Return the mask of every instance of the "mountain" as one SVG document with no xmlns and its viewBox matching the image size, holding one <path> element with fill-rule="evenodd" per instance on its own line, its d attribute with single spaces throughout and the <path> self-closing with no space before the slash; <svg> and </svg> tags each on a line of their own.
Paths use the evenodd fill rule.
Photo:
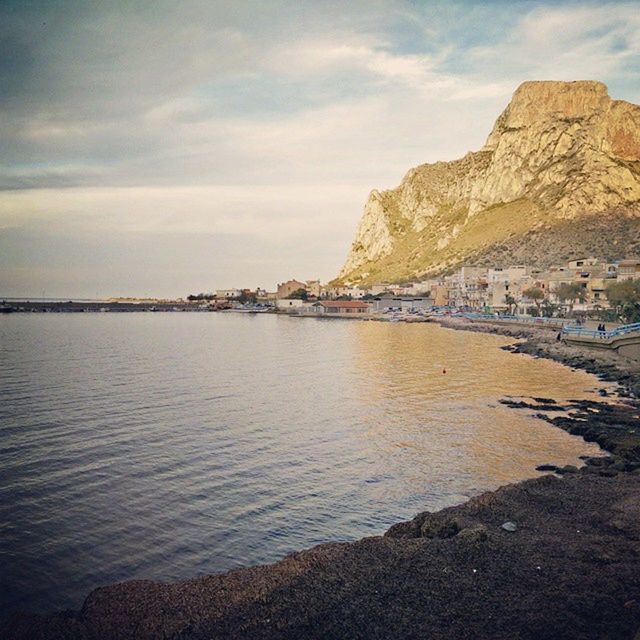
<svg viewBox="0 0 640 640">
<path fill-rule="evenodd" d="M 462 264 L 477 265 L 528 263 L 544 267 L 576 257 L 597 256 L 612 259 L 640 253 L 640 106 L 610 98 L 605 84 L 593 81 L 560 82 L 537 81 L 523 83 L 495 124 L 483 148 L 454 161 L 425 164 L 410 170 L 396 189 L 371 192 L 349 254 L 336 282 L 364 284 L 405 281 L 449 271 Z"/>
</svg>

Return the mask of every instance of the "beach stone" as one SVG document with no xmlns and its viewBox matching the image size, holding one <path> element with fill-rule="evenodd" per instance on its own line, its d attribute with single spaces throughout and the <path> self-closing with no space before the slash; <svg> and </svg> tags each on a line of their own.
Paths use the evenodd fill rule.
<svg viewBox="0 0 640 640">
<path fill-rule="evenodd" d="M 421 536 L 428 538 L 438 538 L 445 539 L 450 538 L 458 534 L 461 530 L 463 528 L 459 522 L 454 519 L 450 519 L 443 521 L 436 519 L 427 519 L 421 527 Z"/>
<path fill-rule="evenodd" d="M 603 477 L 613 477 L 617 476 L 619 472 L 617 470 L 609 468 L 607 468 L 599 470 L 599 475 Z"/>
<path fill-rule="evenodd" d="M 618 471 L 625 471 L 627 467 L 626 461 L 618 459 L 609 467 L 610 469 Z"/>
<path fill-rule="evenodd" d="M 469 542 L 474 543 L 482 542 L 488 539 L 488 530 L 486 526 L 482 524 L 478 524 L 473 526 L 465 528 L 457 534 L 456 538 Z"/>
<path fill-rule="evenodd" d="M 612 462 L 610 457 L 588 457 L 585 461 L 586 465 L 598 467 L 606 466 Z"/>
<path fill-rule="evenodd" d="M 550 471 L 554 472 L 559 468 L 555 465 L 551 464 L 543 464 L 536 467 L 537 472 L 538 471 Z"/>
<path fill-rule="evenodd" d="M 572 473 L 576 473 L 578 472 L 578 468 L 576 466 L 572 465 L 565 465 L 564 467 L 556 469 L 555 473 L 562 475 Z"/>
<path fill-rule="evenodd" d="M 587 474 L 598 475 L 600 471 L 601 470 L 597 467 L 593 466 L 584 466 L 579 470 L 583 473 Z"/>
<path fill-rule="evenodd" d="M 506 531 L 511 532 L 515 532 L 518 528 L 516 524 L 510 521 L 507 521 L 501 525 L 501 528 Z"/>
<path fill-rule="evenodd" d="M 411 539 L 421 537 L 421 528 L 425 520 L 431 515 L 429 511 L 424 511 L 415 516 L 412 520 L 398 523 L 390 527 L 384 535 L 386 537 L 401 539 Z"/>
<path fill-rule="evenodd" d="M 459 537 L 479 540 L 483 538 L 482 529 L 486 530 L 486 526 L 473 518 L 457 516 L 444 518 L 429 514 L 421 524 L 420 533 L 420 537 L 430 538 L 447 539 L 455 537 Z"/>
</svg>

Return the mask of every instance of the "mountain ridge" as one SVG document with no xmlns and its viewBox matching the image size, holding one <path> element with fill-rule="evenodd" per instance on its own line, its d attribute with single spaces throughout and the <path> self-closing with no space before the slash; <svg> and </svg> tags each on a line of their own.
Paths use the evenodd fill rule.
<svg viewBox="0 0 640 640">
<path fill-rule="evenodd" d="M 353 284 L 368 284 L 378 281 L 406 281 L 451 270 L 462 264 L 481 264 L 499 259 L 508 262 L 531 262 L 543 267 L 565 259 L 573 247 L 574 254 L 593 255 L 596 248 L 603 257 L 614 257 L 640 251 L 640 106 L 610 98 L 605 84 L 595 81 L 529 81 L 520 85 L 494 125 L 483 148 L 452 161 L 424 164 L 409 170 L 396 189 L 370 192 L 350 253 L 336 281 Z"/>
</svg>

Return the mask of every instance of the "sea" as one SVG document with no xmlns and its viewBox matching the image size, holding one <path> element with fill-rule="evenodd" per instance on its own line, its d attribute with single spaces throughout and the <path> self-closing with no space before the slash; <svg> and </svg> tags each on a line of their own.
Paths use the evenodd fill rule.
<svg viewBox="0 0 640 640">
<path fill-rule="evenodd" d="M 291 552 L 321 543 L 349 541 L 382 534 L 389 526 L 423 511 L 440 509 L 504 484 L 539 475 L 535 468 L 539 463 L 577 464 L 581 455 L 599 454 L 599 448 L 535 418 L 532 411 L 511 409 L 498 402 L 503 397 L 595 398 L 603 383 L 583 372 L 500 349 L 513 341 L 505 337 L 449 330 L 428 323 L 390 323 L 225 313 L 11 314 L 0 317 L 0 618 L 18 611 L 44 612 L 80 608 L 90 590 L 116 582 L 137 579 L 169 581 L 275 561 Z"/>
</svg>

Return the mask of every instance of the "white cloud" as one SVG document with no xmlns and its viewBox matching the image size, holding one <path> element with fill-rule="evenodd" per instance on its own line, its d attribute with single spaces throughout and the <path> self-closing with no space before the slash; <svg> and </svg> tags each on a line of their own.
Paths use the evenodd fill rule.
<svg viewBox="0 0 640 640">
<path fill-rule="evenodd" d="M 377 80 L 383 80 L 395 84 L 403 84 L 415 87 L 422 86 L 438 78 L 434 74 L 440 59 L 447 55 L 444 50 L 438 58 L 428 55 L 392 53 L 385 42 L 372 42 L 372 38 L 363 38 L 353 34 L 346 38 L 346 42 L 325 41 L 311 42 L 293 42 L 286 45 L 277 47 L 267 55 L 263 65 L 269 70 L 287 76 L 308 78 L 312 76 L 331 74 L 363 73 Z"/>
<path fill-rule="evenodd" d="M 594 79 L 624 84 L 625 80 L 637 80 L 637 65 L 631 61 L 640 55 L 640 13 L 636 4 L 579 5 L 538 8 L 524 15 L 502 41 L 475 48 L 470 53 L 476 72 L 488 77 L 502 76 L 517 81 L 528 79 L 557 79 L 561 80 Z M 634 93 L 637 98 L 640 94 L 636 87 Z"/>
</svg>

